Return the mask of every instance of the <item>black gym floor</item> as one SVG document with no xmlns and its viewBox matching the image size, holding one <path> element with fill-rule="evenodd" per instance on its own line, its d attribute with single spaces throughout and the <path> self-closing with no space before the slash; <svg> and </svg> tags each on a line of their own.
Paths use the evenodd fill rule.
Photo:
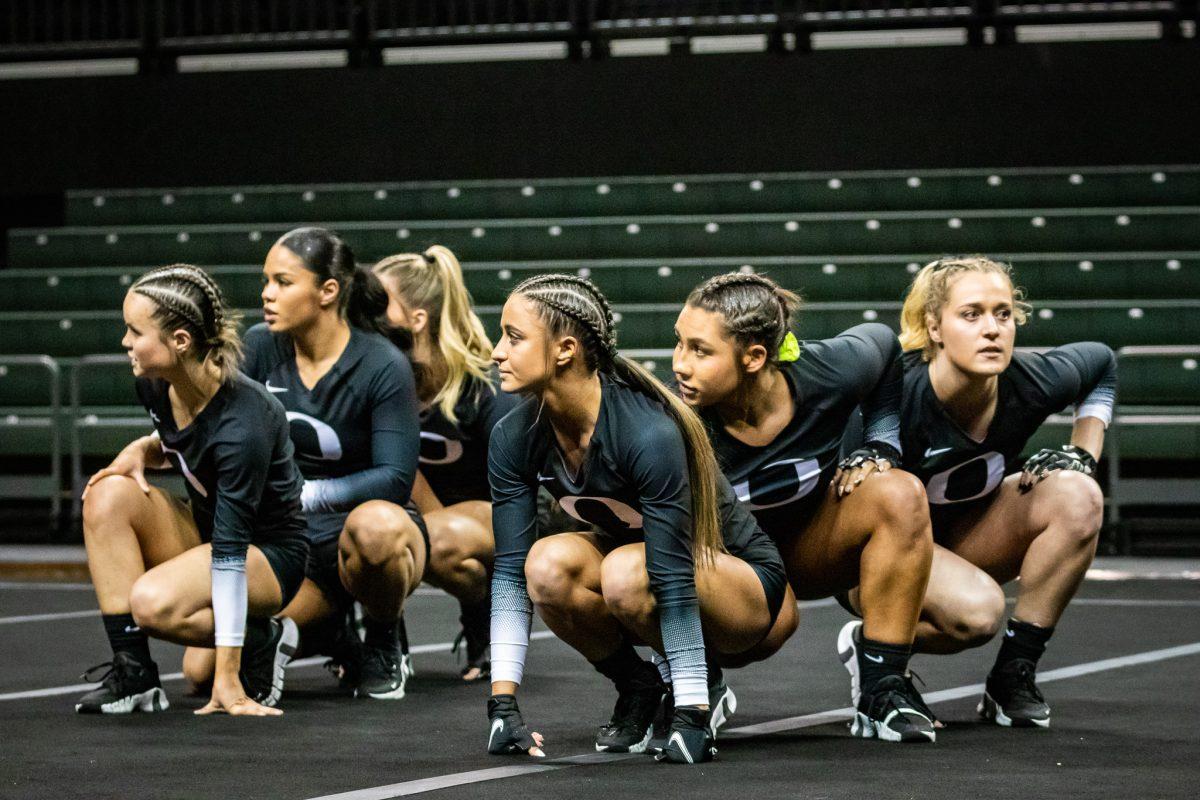
<svg viewBox="0 0 1200 800">
<path fill-rule="evenodd" d="M 527 722 L 546 736 L 547 760 L 486 755 L 486 686 L 461 684 L 449 644 L 456 631 L 457 606 L 448 598 L 425 588 L 410 600 L 407 616 L 417 670 L 406 698 L 396 702 L 358 701 L 342 695 L 318 661 L 291 667 L 280 718 L 193 717 L 205 698 L 187 696 L 178 676 L 164 681 L 172 705 L 166 713 L 82 718 L 72 712 L 83 669 L 110 657 L 89 586 L 0 582 L 0 798 L 134 798 L 214 800 L 231 798 L 377 800 L 420 793 L 444 800 L 527 797 L 683 800 L 697 797 L 840 798 L 1164 798 L 1195 797 L 1200 781 L 1200 579 L 1128 579 L 1086 581 L 1042 659 L 1040 682 L 1054 713 L 1050 730 L 1011 730 L 984 723 L 974 715 L 982 680 L 995 654 L 996 644 L 953 657 L 917 656 L 912 665 L 925 683 L 924 695 L 947 725 L 933 745 L 900 745 L 850 738 L 848 678 L 833 649 L 837 633 L 849 616 L 831 600 L 804 605 L 800 631 L 773 660 L 727 673 L 739 701 L 738 713 L 720 740 L 717 762 L 693 767 L 659 765 L 647 757 L 594 754 L 591 735 L 608 718 L 614 695 L 608 684 L 568 647 L 544 632 L 531 645 L 520 701 Z M 154 645 L 163 675 L 178 672 L 181 648 Z"/>
</svg>

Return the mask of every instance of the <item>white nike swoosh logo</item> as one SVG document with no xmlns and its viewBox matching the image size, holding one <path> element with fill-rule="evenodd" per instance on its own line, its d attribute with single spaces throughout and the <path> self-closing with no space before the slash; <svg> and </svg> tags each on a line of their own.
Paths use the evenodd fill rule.
<svg viewBox="0 0 1200 800">
<path fill-rule="evenodd" d="M 491 750 L 495 735 L 501 730 L 502 730 L 505 722 L 501 719 L 497 719 L 493 721 L 488 742 L 488 749 Z"/>
<path fill-rule="evenodd" d="M 141 630 L 140 627 L 134 626 L 125 626 L 124 632 L 129 633 L 138 632 Z"/>
<path fill-rule="evenodd" d="M 289 390 L 285 387 L 272 386 L 269 380 L 265 383 L 265 387 L 269 392 L 276 393 L 281 393 L 286 392 Z"/>
<path fill-rule="evenodd" d="M 883 663 L 885 659 L 881 656 L 877 657 L 871 655 L 867 653 L 863 653 L 864 657 L 873 662 L 878 663 Z"/>
<path fill-rule="evenodd" d="M 1005 634 L 1006 638 L 1013 638 L 1015 635 L 1014 631 L 1010 629 L 1006 629 Z"/>
<path fill-rule="evenodd" d="M 544 476 L 539 473 L 537 476 L 537 481 L 542 482 L 553 481 L 555 477 L 551 476 Z"/>
<path fill-rule="evenodd" d="M 160 422 L 160 420 L 158 416 L 152 411 L 149 414 L 152 420 L 156 423 Z"/>
<path fill-rule="evenodd" d="M 677 745 L 678 748 L 682 753 L 687 763 L 692 764 L 694 763 L 692 756 L 685 744 L 680 732 L 673 732 L 669 738 L 668 743 L 668 747 L 673 743 Z"/>
<path fill-rule="evenodd" d="M 951 447 L 944 447 L 946 448 L 935 449 L 937 450 L 931 448 L 926 450 L 923 457 L 927 458 L 947 452 L 951 450 Z"/>
</svg>

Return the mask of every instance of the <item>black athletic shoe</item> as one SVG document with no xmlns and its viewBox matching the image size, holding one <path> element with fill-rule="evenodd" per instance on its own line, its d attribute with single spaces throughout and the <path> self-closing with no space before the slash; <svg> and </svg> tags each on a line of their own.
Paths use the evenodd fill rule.
<svg viewBox="0 0 1200 800">
<path fill-rule="evenodd" d="M 904 678 L 907 685 L 909 699 L 912 701 L 916 710 L 927 717 L 933 724 L 936 729 L 945 727 L 925 702 L 920 692 L 914 684 L 914 679 L 923 686 L 925 685 L 923 680 L 913 670 L 909 669 L 904 672 Z"/>
<path fill-rule="evenodd" d="M 710 731 L 711 724 L 708 711 L 693 707 L 675 708 L 669 735 L 665 747 L 654 756 L 656 760 L 671 763 L 692 764 L 711 761 L 717 754 Z"/>
<path fill-rule="evenodd" d="M 462 629 L 454 641 L 451 653 L 458 654 L 461 646 L 465 643 L 465 652 L 466 662 L 459 674 L 468 682 L 487 680 L 490 676 L 490 600 L 481 603 L 463 606 L 460 618 Z M 477 670 L 471 678 L 467 676 Z"/>
<path fill-rule="evenodd" d="M 600 727 L 595 742 L 595 749 L 600 752 L 635 753 L 645 752 L 653 732 L 652 727 L 655 715 L 667 690 L 656 668 L 648 662 L 633 676 L 625 691 L 620 692 L 609 723 Z"/>
<path fill-rule="evenodd" d="M 669 737 L 675 709 L 674 702 L 673 687 L 668 683 L 652 722 L 652 733 L 646 749 L 647 753 L 659 753 L 665 748 Z"/>
<path fill-rule="evenodd" d="M 75 707 L 76 713 L 127 714 L 138 711 L 153 712 L 166 710 L 170 706 L 167 697 L 161 686 L 157 666 L 152 662 L 144 665 L 129 653 L 117 652 L 111 661 L 88 669 L 81 677 L 86 681 L 98 680 L 93 675 L 101 669 L 108 668 L 107 672 L 99 677 L 100 686 L 81 697 Z"/>
<path fill-rule="evenodd" d="M 863 738 L 876 738 L 891 742 L 936 742 L 936 733 L 931 719 L 919 709 L 924 705 L 923 701 L 913 697 L 911 683 L 899 675 L 890 675 L 879 680 L 869 692 L 862 695 L 855 715 L 850 725 L 851 735 Z"/>
<path fill-rule="evenodd" d="M 330 657 L 323 666 L 338 680 L 340 688 L 352 690 L 359 684 L 362 668 L 362 642 L 353 607 L 337 611 L 336 616 L 320 624 L 320 642 L 314 642 L 307 632 L 302 644 L 305 653 L 319 653 Z"/>
<path fill-rule="evenodd" d="M 284 669 L 296 654 L 299 640 L 298 627 L 290 618 L 271 618 L 268 623 L 268 636 L 260 641 L 258 636 L 251 636 L 249 630 L 243 650 L 240 677 L 247 696 L 264 706 L 273 707 L 279 702 L 284 686 Z"/>
<path fill-rule="evenodd" d="M 355 689 L 355 697 L 381 700 L 398 700 L 405 697 L 405 688 L 411 667 L 407 666 L 398 639 L 386 647 L 375 647 L 363 642 L 361 669 L 359 681 Z"/>
<path fill-rule="evenodd" d="M 1037 727 L 1048 728 L 1050 724 L 1050 709 L 1035 681 L 1036 666 L 1026 659 L 1013 659 L 987 676 L 984 695 L 976 710 L 982 716 L 1004 727 Z"/>
</svg>

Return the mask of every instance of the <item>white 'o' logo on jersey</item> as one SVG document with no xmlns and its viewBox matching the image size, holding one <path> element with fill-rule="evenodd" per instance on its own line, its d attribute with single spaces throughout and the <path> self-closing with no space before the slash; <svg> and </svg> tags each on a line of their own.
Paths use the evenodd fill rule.
<svg viewBox="0 0 1200 800">
<path fill-rule="evenodd" d="M 926 489 L 928 498 L 931 503 L 940 505 L 964 502 L 982 497 L 995 489 L 1003 481 L 1005 464 L 1004 458 L 1000 453 L 992 451 L 970 459 L 933 476 L 929 479 Z"/>
<path fill-rule="evenodd" d="M 324 422 L 308 415 L 288 410 L 285 415 L 290 422 L 300 421 L 308 424 L 315 431 L 320 452 L 320 458 L 324 460 L 339 460 L 342 456 L 342 448 L 339 437 L 334 429 Z"/>
<path fill-rule="evenodd" d="M 461 441 L 450 439 L 435 433 L 421 431 L 420 435 L 421 443 L 421 452 L 419 458 L 420 463 L 442 465 L 456 463 L 463 455 L 463 446 Z M 440 457 L 426 456 L 426 442 L 435 444 L 430 449 L 437 453 L 439 449 L 436 445 L 440 444 L 442 453 Z"/>
<path fill-rule="evenodd" d="M 192 472 L 183 457 L 182 453 L 167 446 L 160 441 L 160 448 L 166 454 L 174 454 L 178 459 L 180 469 L 188 482 L 202 497 L 208 497 L 208 493 L 205 488 L 199 480 Z"/>
<path fill-rule="evenodd" d="M 780 501 L 761 504 L 754 503 L 751 493 L 749 479 L 733 486 L 734 490 L 740 502 L 744 503 L 751 512 L 782 506 L 795 502 L 810 493 L 819 482 L 821 471 L 820 463 L 815 459 L 792 458 L 775 462 L 764 467 L 758 471 L 759 476 L 773 468 L 794 465 L 797 486 L 794 494 Z"/>
<path fill-rule="evenodd" d="M 631 507 L 619 501 L 606 497 L 580 496 L 563 496 L 558 501 L 563 510 L 572 517 L 585 523 L 602 525 L 602 520 L 590 519 L 581 514 L 577 507 L 580 502 L 593 502 L 605 506 L 612 515 L 630 529 L 641 529 L 643 525 L 643 519 L 641 514 Z"/>
</svg>

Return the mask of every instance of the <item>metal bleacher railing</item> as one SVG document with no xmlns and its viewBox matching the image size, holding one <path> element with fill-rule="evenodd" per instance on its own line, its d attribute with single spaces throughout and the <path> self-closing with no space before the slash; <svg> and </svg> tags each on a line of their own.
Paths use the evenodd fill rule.
<svg viewBox="0 0 1200 800">
<path fill-rule="evenodd" d="M 61 508 L 62 493 L 61 394 L 60 367 L 56 360 L 46 355 L 2 355 L 0 360 L 0 403 L 7 405 L 10 399 L 6 384 L 25 380 L 34 382 L 44 389 L 45 405 L 37 407 L 19 406 L 8 406 L 0 418 L 0 431 L 4 431 L 5 438 L 15 437 L 20 433 L 31 433 L 48 439 L 48 447 L 44 444 L 36 449 L 44 452 L 48 449 L 49 462 L 48 471 L 6 475 L 0 476 L 0 497 L 19 499 L 46 499 L 50 501 L 52 518 L 57 518 Z M 22 388 L 16 396 L 29 397 Z"/>
<path fill-rule="evenodd" d="M 175 56 L 202 53 L 247 53 L 284 50 L 346 50 L 351 65 L 379 64 L 383 48 L 421 45 L 556 41 L 565 43 L 571 55 L 603 55 L 611 40 L 655 36 L 672 38 L 683 44 L 695 35 L 766 34 L 771 48 L 807 51 L 812 33 L 923 28 L 958 28 L 967 30 L 967 40 L 977 46 L 987 41 L 1008 42 L 1017 25 L 1112 22 L 1158 22 L 1165 37 L 1179 37 L 1182 22 L 1197 19 L 1197 0 L 1066 3 L 1020 3 L 1001 0 L 458 0 L 449 3 L 432 0 L 6 0 L 0 9 L 0 61 L 135 56 L 145 71 L 172 70 Z"/>
</svg>

